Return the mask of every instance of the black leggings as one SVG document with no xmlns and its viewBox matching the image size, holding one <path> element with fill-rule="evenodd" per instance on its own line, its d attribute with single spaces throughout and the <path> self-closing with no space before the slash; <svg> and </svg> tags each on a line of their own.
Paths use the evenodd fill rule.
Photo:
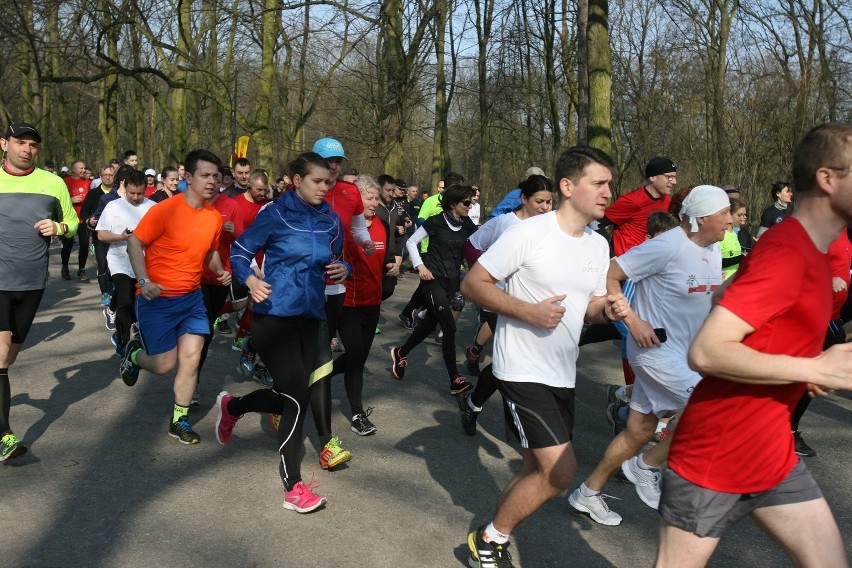
<svg viewBox="0 0 852 568">
<path fill-rule="evenodd" d="M 229 286 L 213 285 L 201 283 L 201 288 L 209 326 L 209 331 L 205 338 L 198 367 L 198 375 L 199 382 L 201 369 L 206 359 L 214 333 L 213 324 L 221 312 L 224 305 L 228 298 L 230 290 Z"/>
<path fill-rule="evenodd" d="M 280 474 L 285 487 L 289 491 L 301 478 L 300 464 L 303 447 L 303 425 L 309 397 L 308 379 L 315 362 L 317 342 L 320 320 L 295 317 L 279 317 L 253 313 L 252 340 L 273 378 L 273 388 L 256 390 L 242 397 L 236 398 L 229 403 L 228 410 L 231 414 L 242 415 L 249 412 L 272 413 L 281 415 L 278 431 L 280 462 Z"/>
<path fill-rule="evenodd" d="M 344 373 L 344 383 L 352 415 L 362 414 L 364 410 L 362 400 L 365 364 L 372 346 L 380 313 L 380 305 L 374 306 L 344 307 L 341 314 L 339 329 L 345 352 L 334 361 L 332 375 Z"/>
<path fill-rule="evenodd" d="M 77 237 L 79 242 L 78 261 L 78 270 L 82 271 L 85 269 L 89 253 L 89 232 L 85 224 L 81 222 L 78 228 Z M 65 237 L 60 237 L 62 240 L 61 259 L 62 267 L 67 270 L 74 242 L 74 237 L 67 238 Z"/>
<path fill-rule="evenodd" d="M 400 349 L 401 356 L 407 356 L 410 351 L 432 333 L 440 322 L 443 333 L 442 352 L 444 362 L 451 380 L 459 374 L 457 366 L 455 341 L 456 323 L 449 303 L 456 291 L 449 285 L 443 284 L 437 280 L 421 281 L 417 293 L 425 300 L 427 307 L 425 321 L 414 330 Z"/>
<path fill-rule="evenodd" d="M 332 408 L 330 375 L 316 380 L 310 387 L 310 406 L 321 446 L 325 446 L 332 437 L 331 420 L 331 412 Z M 312 371 L 322 364 L 331 360 L 331 351 L 329 345 L 330 340 L 336 336 L 339 327 L 345 294 L 334 294 L 326 297 L 325 307 L 326 321 L 321 326 L 318 342 L 323 343 L 317 347 L 318 363 L 313 366 Z"/>
<path fill-rule="evenodd" d="M 94 240 L 95 254 L 97 262 L 97 277 L 100 290 L 102 294 L 110 291 L 110 275 L 107 260 L 107 255 L 110 245 L 109 243 L 105 243 L 95 238 Z"/>
<path fill-rule="evenodd" d="M 130 338 L 130 330 L 132 323 L 136 322 L 135 305 L 136 286 L 137 280 L 126 274 L 115 274 L 113 277 L 114 287 L 115 287 L 110 306 L 114 306 L 116 329 L 118 336 L 119 343 L 124 346 Z"/>
<path fill-rule="evenodd" d="M 475 387 L 471 394 L 470 400 L 474 406 L 481 408 L 487 401 L 497 390 L 497 386 L 496 379 L 493 372 L 491 363 L 481 370 Z"/>
</svg>

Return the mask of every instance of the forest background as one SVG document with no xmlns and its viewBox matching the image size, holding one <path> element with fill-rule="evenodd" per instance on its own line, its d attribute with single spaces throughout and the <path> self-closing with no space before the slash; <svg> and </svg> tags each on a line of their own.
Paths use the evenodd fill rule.
<svg viewBox="0 0 852 568">
<path fill-rule="evenodd" d="M 77 157 L 97 166 L 133 147 L 142 166 L 159 168 L 176 163 L 190 149 L 202 146 L 229 157 L 238 136 L 251 135 L 248 158 L 277 178 L 290 158 L 324 135 L 342 140 L 351 165 L 371 174 L 387 173 L 432 189 L 443 173 L 454 169 L 482 188 L 485 208 L 492 206 L 535 164 L 551 174 L 555 156 L 568 145 L 585 142 L 610 152 L 617 164 L 613 189 L 616 195 L 641 185 L 644 165 L 654 155 L 669 155 L 678 165 L 679 185 L 705 183 L 737 185 L 749 203 L 753 223 L 769 201 L 769 184 L 789 177 L 791 150 L 800 136 L 817 122 L 852 120 L 852 3 L 834 0 L 458 0 L 194 0 L 6 0 L 0 7 L 0 119 L 32 121 L 45 137 L 40 158 L 67 165 Z"/>
</svg>

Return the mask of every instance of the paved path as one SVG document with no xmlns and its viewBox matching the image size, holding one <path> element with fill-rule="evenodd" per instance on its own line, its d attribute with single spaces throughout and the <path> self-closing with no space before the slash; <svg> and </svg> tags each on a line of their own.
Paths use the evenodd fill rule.
<svg viewBox="0 0 852 568">
<path fill-rule="evenodd" d="M 166 434 L 171 408 L 171 377 L 158 378 L 144 372 L 132 390 L 122 383 L 98 306 L 97 285 L 52 279 L 25 350 L 12 371 L 12 424 L 32 450 L 26 457 L 0 467 L 0 565 L 11 567 L 147 567 L 155 566 L 254 567 L 454 567 L 466 562 L 465 534 L 471 527 L 489 520 L 499 492 L 520 464 L 518 450 L 504 443 L 502 413 L 498 398 L 486 405 L 476 438 L 461 433 L 455 401 L 449 396 L 439 346 L 430 340 L 415 350 L 404 382 L 390 379 L 388 351 L 405 336 L 395 316 L 415 286 L 414 277 L 408 274 L 384 309 L 386 318 L 369 359 L 364 397 L 379 432 L 363 439 L 349 431 L 341 379 L 335 378 L 333 425 L 355 457 L 348 466 L 329 474 L 318 467 L 315 429 L 308 417 L 304 478 L 315 476 L 330 504 L 323 510 L 307 516 L 284 510 L 273 435 L 260 416 L 248 416 L 237 426 L 232 443 L 224 448 L 214 441 L 215 396 L 222 388 L 243 395 L 257 386 L 241 379 L 227 338 L 217 335 L 203 374 L 203 404 L 190 415 L 203 439 L 197 446 L 183 446 Z M 631 485 L 612 482 L 605 491 L 619 498 L 611 506 L 625 518 L 620 527 L 605 527 L 574 513 L 564 499 L 554 499 L 515 533 L 511 550 L 519 567 L 651 566 L 655 553 L 657 516 L 637 498 Z M 852 485 L 849 481 L 852 399 L 834 396 L 814 402 L 802 423 L 808 440 L 820 455 L 807 461 L 832 505 L 847 541 L 852 543 Z M 611 435 L 603 411 L 606 384 L 622 380 L 617 348 L 609 343 L 583 347 L 579 365 L 576 442 L 580 481 L 600 457 Z M 748 521 L 724 538 L 711 565 L 757 567 L 789 565 L 784 555 Z M 474 313 L 470 308 L 463 315 L 461 337 L 470 338 Z"/>
</svg>

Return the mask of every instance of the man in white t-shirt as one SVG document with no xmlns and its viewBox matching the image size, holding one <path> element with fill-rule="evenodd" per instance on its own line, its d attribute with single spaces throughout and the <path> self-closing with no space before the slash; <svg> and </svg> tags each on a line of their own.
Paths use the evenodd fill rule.
<svg viewBox="0 0 852 568">
<path fill-rule="evenodd" d="M 558 159 L 555 170 L 562 201 L 558 211 L 543 214 L 510 228 L 481 256 L 461 285 L 463 294 L 478 305 L 499 314 L 495 331 L 493 371 L 504 400 L 507 422 L 523 447 L 523 466 L 502 493 L 493 521 L 468 534 L 470 565 L 512 567 L 507 549 L 509 536 L 518 524 L 570 485 L 577 465 L 571 443 L 574 418 L 574 392 L 579 337 L 584 322 L 602 322 L 622 319 L 630 314 L 629 304 L 621 293 L 607 295 L 606 276 L 609 261 L 607 241 L 587 227 L 588 223 L 603 216 L 610 194 L 613 162 L 608 155 L 594 148 L 579 146 L 568 149 Z M 496 284 L 506 279 L 505 292 Z"/>
<path fill-rule="evenodd" d="M 636 284 L 632 314 L 623 320 L 629 331 L 627 342 L 627 359 L 637 375 L 633 387 L 626 429 L 613 439 L 600 462 L 586 480 L 567 499 L 576 510 L 587 513 L 598 523 L 611 526 L 620 524 L 622 518 L 608 507 L 601 492 L 608 479 L 621 467 L 625 475 L 634 485 L 642 501 L 656 509 L 659 503 L 660 466 L 666 458 L 671 441 L 671 435 L 646 452 L 636 455 L 653 437 L 658 420 L 675 416 L 685 405 L 700 376 L 688 366 L 686 352 L 710 310 L 712 293 L 722 284 L 721 253 L 718 244 L 731 220 L 729 199 L 723 189 L 703 184 L 693 189 L 685 199 L 681 211 L 681 226 L 650 239 L 612 260 L 607 277 L 607 289 L 619 290 L 623 281 L 629 278 Z M 673 417 L 667 425 L 670 433 L 675 429 Z"/>
<path fill-rule="evenodd" d="M 130 329 L 135 319 L 134 301 L 136 293 L 136 278 L 127 253 L 127 241 L 141 219 L 156 203 L 144 197 L 147 179 L 141 171 L 135 170 L 125 178 L 124 196 L 107 204 L 97 223 L 96 230 L 100 241 L 110 245 L 107 254 L 107 261 L 114 285 L 113 299 L 115 306 L 114 318 L 115 328 L 112 341 L 116 346 L 116 351 L 120 356 L 130 336 Z"/>
</svg>

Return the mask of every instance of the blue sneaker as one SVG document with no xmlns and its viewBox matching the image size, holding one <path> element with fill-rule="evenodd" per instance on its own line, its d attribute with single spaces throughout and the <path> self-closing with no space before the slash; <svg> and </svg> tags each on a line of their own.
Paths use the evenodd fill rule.
<svg viewBox="0 0 852 568">
<path fill-rule="evenodd" d="M 109 306 L 111 302 L 111 295 L 107 292 L 103 292 L 101 295 L 101 299 L 100 304 L 103 306 Z"/>
<path fill-rule="evenodd" d="M 125 347 L 119 368 L 121 376 L 127 386 L 133 386 L 137 382 L 140 368 L 132 362 L 131 357 L 132 353 L 143 348 L 142 342 L 137 338 L 131 338 Z"/>
<path fill-rule="evenodd" d="M 250 341 L 246 341 L 241 348 L 239 366 L 240 371 L 244 374 L 251 375 L 255 372 L 255 365 L 256 353 L 252 347 Z"/>
<path fill-rule="evenodd" d="M 273 385 L 273 380 L 268 370 L 264 365 L 260 364 L 255 364 L 253 373 L 252 377 L 264 387 L 267 388 L 271 388 Z"/>
</svg>

